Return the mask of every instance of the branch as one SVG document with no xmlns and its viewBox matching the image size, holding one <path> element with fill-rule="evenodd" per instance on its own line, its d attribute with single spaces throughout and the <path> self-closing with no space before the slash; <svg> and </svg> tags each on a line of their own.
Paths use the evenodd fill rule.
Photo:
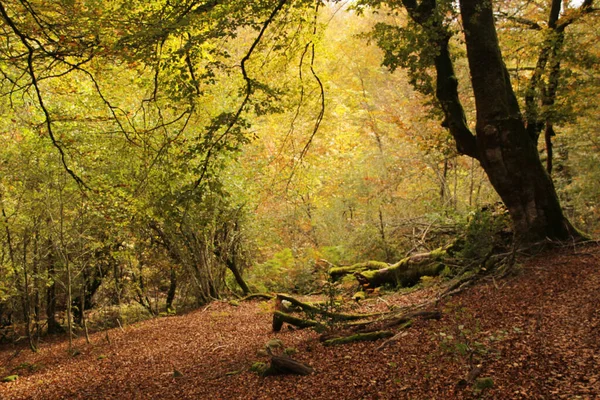
<svg viewBox="0 0 600 400">
<path fill-rule="evenodd" d="M 455 141 L 459 153 L 478 159 L 476 137 L 469 129 L 463 107 L 458 94 L 458 84 L 449 48 L 450 34 L 439 18 L 434 18 L 435 2 L 430 0 L 424 0 L 416 7 L 416 0 L 402 0 L 411 19 L 425 29 L 431 29 L 436 30 L 440 38 L 431 46 L 435 46 L 438 52 L 434 61 L 436 72 L 436 97 L 440 103 L 445 116 L 442 126 L 448 129 Z"/>
<path fill-rule="evenodd" d="M 226 129 L 211 145 L 206 155 L 200 176 L 196 181 L 193 187 L 193 190 L 197 189 L 203 180 L 207 172 L 208 168 L 213 152 L 216 147 L 224 138 L 228 136 L 230 132 L 238 121 L 240 116 L 248 103 L 254 90 L 253 85 L 253 81 L 249 76 L 246 68 L 246 64 L 250 59 L 254 51 L 260 42 L 270 24 L 272 23 L 278 13 L 283 7 L 288 0 L 280 0 L 267 19 L 264 23 L 258 35 L 255 39 L 247 53 L 241 60 L 241 68 L 243 77 L 246 83 L 246 90 L 245 97 L 231 120 L 228 124 Z"/>
<path fill-rule="evenodd" d="M 556 30 L 561 32 L 565 30 L 569 25 L 575 22 L 585 15 L 599 10 L 592 7 L 593 3 L 593 0 L 585 0 L 577 10 L 577 11 L 566 16 L 556 21 Z"/>
<path fill-rule="evenodd" d="M 324 87 L 321 80 L 316 72 L 314 68 L 315 54 L 315 43 L 311 40 L 306 46 L 300 62 L 300 78 L 302 81 L 302 69 L 303 61 L 308 50 L 310 47 L 311 53 L 310 71 L 319 86 L 320 100 L 320 108 L 312 133 L 300 154 L 298 162 L 301 162 L 307 153 L 313 140 L 317 133 L 324 116 L 325 110 L 325 94 Z M 319 6 L 320 2 L 316 2 L 313 31 L 313 37 L 317 32 L 317 25 Z M 290 184 L 295 173 L 295 169 L 298 164 L 296 163 L 293 167 L 287 182 L 287 188 Z M 304 89 L 302 86 L 301 100 L 304 94 Z M 297 112 L 298 114 L 300 105 L 299 106 Z"/>
<path fill-rule="evenodd" d="M 523 25 L 533 30 L 542 31 L 543 27 L 537 23 L 531 20 L 524 18 L 512 15 L 507 14 L 509 13 L 503 12 L 498 12 L 497 15 L 509 21 Z"/>
<path fill-rule="evenodd" d="M 0 13 L 5 21 L 19 38 L 22 43 L 26 48 L 28 52 L 27 57 L 28 74 L 29 74 L 38 99 L 38 102 L 45 116 L 45 122 L 48 133 L 53 145 L 59 152 L 61 157 L 61 161 L 66 171 L 76 182 L 80 186 L 89 190 L 90 189 L 85 183 L 68 165 L 66 159 L 66 154 L 56 139 L 52 126 L 52 120 L 49 112 L 46 106 L 38 84 L 37 77 L 33 65 L 34 49 L 29 42 L 26 36 L 19 29 L 15 24 L 13 20 L 9 17 L 4 5 L 0 1 Z"/>
</svg>

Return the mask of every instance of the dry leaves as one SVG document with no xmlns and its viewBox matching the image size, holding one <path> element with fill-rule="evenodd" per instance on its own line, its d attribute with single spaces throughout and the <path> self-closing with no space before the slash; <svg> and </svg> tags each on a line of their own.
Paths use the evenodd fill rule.
<svg viewBox="0 0 600 400">
<path fill-rule="evenodd" d="M 441 304 L 443 320 L 416 321 L 401 339 L 379 351 L 380 342 L 323 347 L 311 330 L 271 332 L 270 315 L 255 302 L 234 307 L 226 303 L 215 303 L 204 312 L 200 310 L 186 315 L 152 320 L 120 330 L 110 330 L 111 344 L 106 342 L 104 333 L 93 334 L 91 347 L 81 340 L 76 344 L 82 354 L 70 357 L 63 340 L 48 340 L 37 355 L 17 347 L 0 347 L 0 373 L 2 377 L 17 373 L 18 381 L 0 384 L 0 399 L 56 399 L 60 398 L 129 399 L 197 399 L 329 399 L 518 398 L 529 399 L 570 398 L 593 399 L 600 395 L 600 247 L 594 246 L 558 250 L 528 261 L 520 275 L 500 282 L 485 282 Z M 248 370 L 255 361 L 268 361 L 255 353 L 274 337 L 281 339 L 286 347 L 297 348 L 294 358 L 314 366 L 316 373 L 310 376 L 280 376 L 261 378 Z M 368 300 L 364 308 L 378 309 L 392 304 L 403 305 L 425 295 L 421 292 L 407 296 L 391 295 L 382 301 Z M 480 378 L 492 378 L 494 387 L 478 390 L 475 383 L 466 379 L 473 368 L 481 368 Z"/>
</svg>

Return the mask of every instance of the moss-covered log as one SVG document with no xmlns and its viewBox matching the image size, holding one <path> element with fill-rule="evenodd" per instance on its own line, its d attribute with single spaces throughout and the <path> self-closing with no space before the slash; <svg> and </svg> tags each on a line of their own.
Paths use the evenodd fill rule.
<svg viewBox="0 0 600 400">
<path fill-rule="evenodd" d="M 350 266 L 336 267 L 331 268 L 328 272 L 330 276 L 333 281 L 337 281 L 344 276 L 358 272 L 368 271 L 373 270 L 377 270 L 389 267 L 390 265 L 384 262 L 376 261 L 365 261 L 367 262 L 358 263 Z"/>
<path fill-rule="evenodd" d="M 440 248 L 428 253 L 418 254 L 405 258 L 397 263 L 386 268 L 376 270 L 359 272 L 353 273 L 360 284 L 369 288 L 373 288 L 389 284 L 396 286 L 411 286 L 419 282 L 420 278 L 424 276 L 435 276 L 440 274 L 444 270 L 445 266 L 443 261 L 448 252 L 448 248 Z"/>
<path fill-rule="evenodd" d="M 377 332 L 360 333 L 349 336 L 341 337 L 334 338 L 326 340 L 322 343 L 326 346 L 340 345 L 354 342 L 363 341 L 375 341 L 381 339 L 389 338 L 395 335 L 390 331 L 375 331 Z"/>
<path fill-rule="evenodd" d="M 310 327 L 322 327 L 323 325 L 317 321 L 314 320 L 298 318 L 280 311 L 274 311 L 273 316 L 273 324 L 272 322 L 273 331 L 278 332 L 280 331 L 284 323 L 287 323 L 302 329 Z"/>
</svg>

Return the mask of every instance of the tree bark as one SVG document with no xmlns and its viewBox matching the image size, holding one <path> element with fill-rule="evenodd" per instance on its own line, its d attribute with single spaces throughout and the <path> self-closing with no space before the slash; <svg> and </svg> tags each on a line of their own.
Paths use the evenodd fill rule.
<svg viewBox="0 0 600 400">
<path fill-rule="evenodd" d="M 324 329 L 324 325 L 315 320 L 305 319 L 298 318 L 280 311 L 274 311 L 273 316 L 272 327 L 274 332 L 279 332 L 283 326 L 284 323 L 287 323 L 301 329 L 312 327 L 319 327 Z"/>
<path fill-rule="evenodd" d="M 419 282 L 420 278 L 424 276 L 438 276 L 445 267 L 442 258 L 446 253 L 442 250 L 424 254 L 418 254 L 404 259 L 390 267 L 378 270 L 358 272 L 354 273 L 359 283 L 367 288 L 373 288 L 389 284 L 396 286 L 405 287 L 414 285 Z"/>
<path fill-rule="evenodd" d="M 330 277 L 335 281 L 345 275 L 353 274 L 363 287 L 370 289 L 384 285 L 389 284 L 396 286 L 410 286 L 418 283 L 422 276 L 434 276 L 439 275 L 445 266 L 443 260 L 445 256 L 459 250 L 460 245 L 456 242 L 447 246 L 439 248 L 428 253 L 415 254 L 411 256 L 407 257 L 392 265 L 375 261 L 370 261 L 353 265 L 348 267 L 334 267 L 329 270 Z"/>
<path fill-rule="evenodd" d="M 104 273 L 103 271 L 98 272 L 99 267 L 91 269 L 85 266 L 83 273 L 83 280 L 79 296 L 76 296 L 73 300 L 72 308 L 73 312 L 74 321 L 78 326 L 83 326 L 84 315 L 83 317 L 84 309 L 92 309 L 94 305 L 92 299 L 95 294 L 102 284 Z"/>
<path fill-rule="evenodd" d="M 509 76 L 502 57 L 495 28 L 492 4 L 489 0 L 461 0 L 460 5 L 470 70 L 477 111 L 476 136 L 478 158 L 493 186 L 507 207 L 513 222 L 514 231 L 518 240 L 522 242 L 534 242 L 546 239 L 566 240 L 573 237 L 580 238 L 579 234 L 564 216 L 552 181 L 541 163 L 535 142 L 527 133 L 514 92 L 510 83 Z"/>
<path fill-rule="evenodd" d="M 378 261 L 368 261 L 360 263 L 354 264 L 350 266 L 336 267 L 332 267 L 328 272 L 331 278 L 334 282 L 340 279 L 344 276 L 357 272 L 361 272 L 371 270 L 377 270 L 389 267 L 391 265 L 384 262 Z"/>
<path fill-rule="evenodd" d="M 50 284 L 47 289 L 46 294 L 46 305 L 47 327 L 47 334 L 57 334 L 65 332 L 64 328 L 60 325 L 56 319 L 57 303 L 56 282 L 54 260 L 52 251 L 50 250 L 47 262 L 48 262 L 47 270 L 48 278 Z"/>
<path fill-rule="evenodd" d="M 174 267 L 172 265 L 170 268 L 170 283 L 167 295 L 166 302 L 166 311 L 169 312 L 174 309 L 173 308 L 173 302 L 175 297 L 177 285 L 177 275 Z"/>
<path fill-rule="evenodd" d="M 271 363 L 268 369 L 265 370 L 262 374 L 263 377 L 275 375 L 287 374 L 302 375 L 309 375 L 314 371 L 312 367 L 292 359 L 286 356 L 279 356 L 273 355 L 271 358 Z"/>
<path fill-rule="evenodd" d="M 524 242 L 535 242 L 546 239 L 563 240 L 582 237 L 563 215 L 553 183 L 540 161 L 537 149 L 537 137 L 528 134 L 500 50 L 494 22 L 492 0 L 461 0 L 460 7 L 477 113 L 476 136 L 470 132 L 458 94 L 456 78 L 449 47 L 449 30 L 445 26 L 434 1 L 401 0 L 412 19 L 423 27 L 436 33 L 438 38 L 432 45 L 436 47 L 437 53 L 434 63 L 437 75 L 436 96 L 445 115 L 443 126 L 447 127 L 455 140 L 459 152 L 479 160 L 495 189 L 509 210 L 517 240 Z M 590 8 L 591 0 L 585 0 L 582 6 L 583 12 Z M 532 104 L 531 92 L 527 94 L 527 103 Z M 539 129 L 531 124 L 530 129 Z"/>
<path fill-rule="evenodd" d="M 243 278 L 241 273 L 236 264 L 234 256 L 230 256 L 224 261 L 227 267 L 232 273 L 237 283 L 241 288 L 244 295 L 245 296 L 249 294 L 250 290 Z"/>
</svg>

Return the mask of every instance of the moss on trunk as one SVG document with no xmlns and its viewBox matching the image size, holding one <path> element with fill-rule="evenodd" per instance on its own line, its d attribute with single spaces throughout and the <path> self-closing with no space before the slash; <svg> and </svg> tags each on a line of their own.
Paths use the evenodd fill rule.
<svg viewBox="0 0 600 400">
<path fill-rule="evenodd" d="M 359 263 L 349 266 L 339 267 L 335 267 L 331 268 L 328 272 L 332 280 L 336 281 L 346 275 L 352 274 L 356 272 L 359 272 L 371 270 L 377 270 L 389 267 L 388 263 L 377 261 L 368 261 Z"/>
<path fill-rule="evenodd" d="M 382 269 L 371 271 L 357 272 L 355 275 L 360 283 L 372 288 L 388 284 L 396 286 L 411 286 L 419 282 L 421 276 L 435 276 L 445 269 L 445 265 L 443 261 L 448 252 L 448 248 L 439 248 L 429 253 L 419 254 L 408 257 L 391 266 Z"/>
</svg>

